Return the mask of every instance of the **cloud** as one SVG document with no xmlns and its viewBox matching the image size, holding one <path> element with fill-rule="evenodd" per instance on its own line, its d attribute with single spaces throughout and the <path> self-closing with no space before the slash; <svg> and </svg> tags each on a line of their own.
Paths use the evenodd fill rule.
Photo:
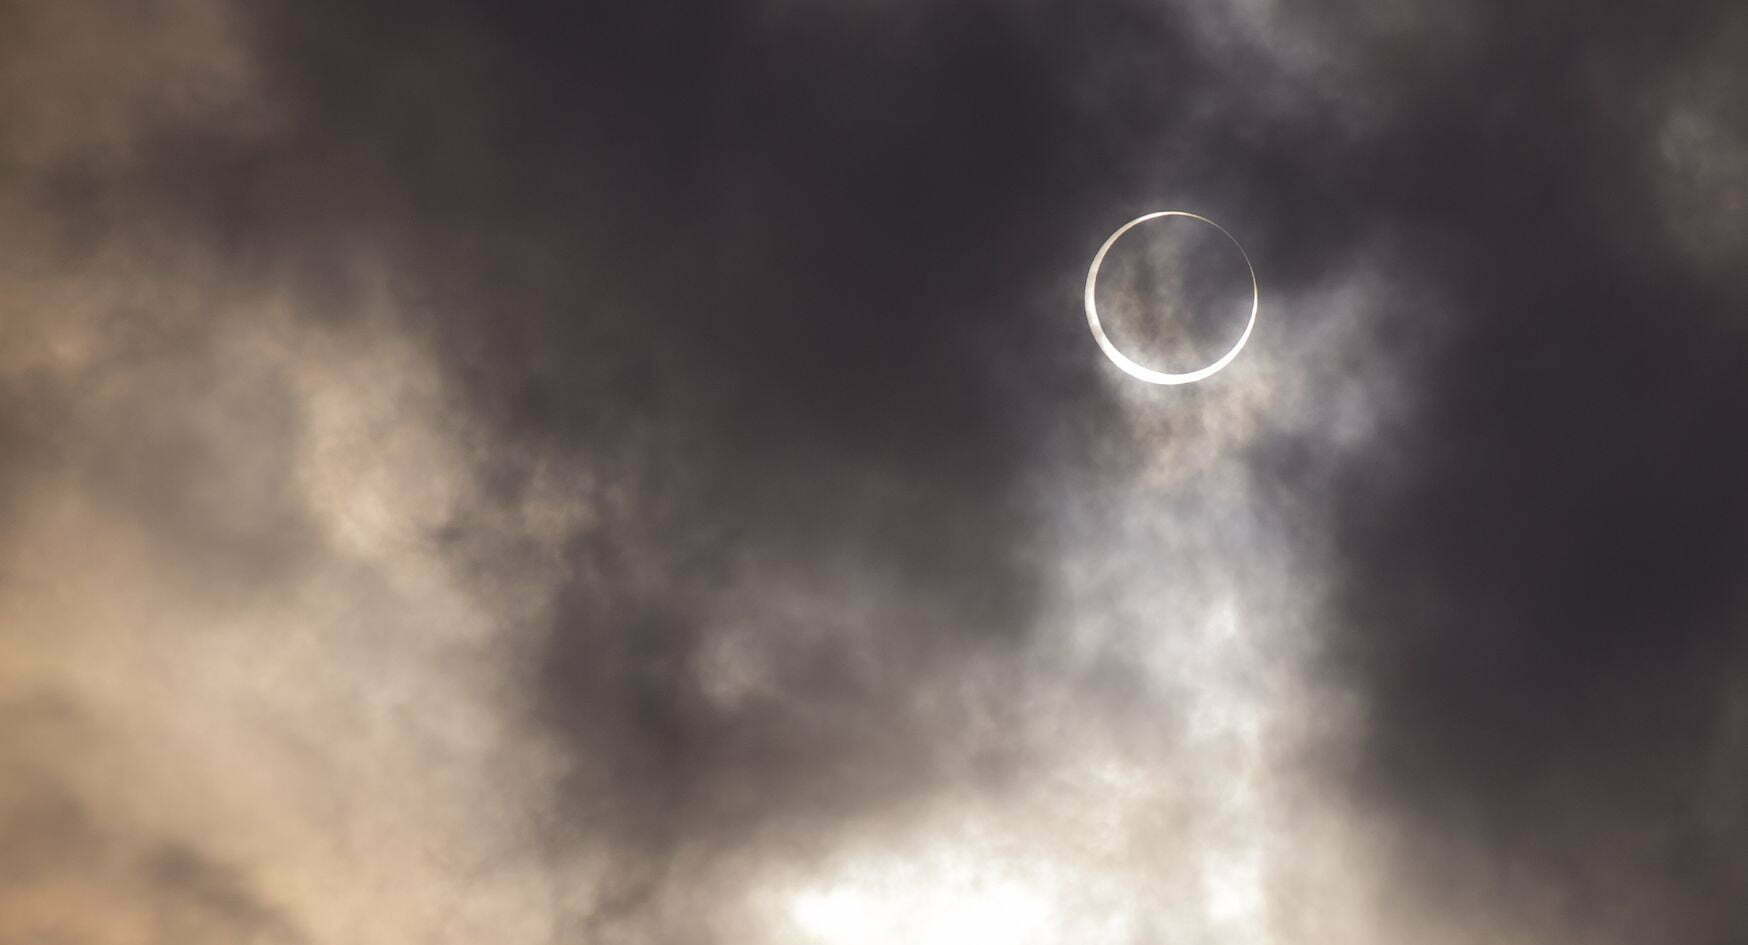
<svg viewBox="0 0 1748 945">
<path fill-rule="evenodd" d="M 7 175 L 0 184 L 0 510 L 0 692 L 0 839 L 21 853 L 0 870 L 1 938 L 424 942 L 929 942 L 995 933 L 1017 942 L 1719 941 L 1740 928 L 1741 766 L 1741 451 L 1718 437 L 1744 410 L 1728 328 L 1729 68 L 1655 41 L 1656 76 L 1625 121 L 1600 91 L 1637 86 L 1632 23 L 1606 18 L 1570 50 L 1522 39 L 1544 9 L 1094 5 L 760 5 L 703 13 L 405 8 L 305 10 L 178 2 L 115 18 L 78 5 L 22 9 L 0 91 Z M 1131 384 L 1096 355 L 1077 308 L 1084 264 L 1111 227 L 1156 204 L 1205 211 L 1241 238 L 1263 281 L 1260 323 L 1240 362 L 1205 385 L 1168 391 Z M 1618 207 L 1655 207 L 1668 245 L 1637 255 Z"/>
<path fill-rule="evenodd" d="M 1647 139 L 1663 224 L 1682 251 L 1708 270 L 1717 271 L 1729 267 L 1748 253 L 1748 202 L 1748 133 L 1739 121 L 1732 121 L 1727 103 L 1739 98 L 1748 80 L 1736 58 L 1726 53 L 1748 28 L 1739 17 L 1722 23 L 1716 35 L 1694 57 L 1670 69 L 1654 99 L 1657 125 Z"/>
</svg>

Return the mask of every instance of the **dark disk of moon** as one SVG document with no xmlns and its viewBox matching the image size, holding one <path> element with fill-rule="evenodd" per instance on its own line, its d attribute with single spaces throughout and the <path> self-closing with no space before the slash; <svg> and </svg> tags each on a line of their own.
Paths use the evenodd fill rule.
<svg viewBox="0 0 1748 945">
<path fill-rule="evenodd" d="M 1193 383 L 1211 376 L 1230 364 L 1244 347 L 1255 325 L 1259 304 L 1259 293 L 1255 272 L 1247 253 L 1234 237 L 1220 225 L 1205 217 L 1188 211 L 1168 210 L 1147 213 L 1127 222 L 1108 237 L 1093 258 L 1087 278 L 1085 292 L 1085 309 L 1089 327 L 1099 347 L 1110 360 L 1129 375 L 1149 383 L 1169 385 Z M 1120 238 L 1137 225 L 1155 219 L 1173 216 L 1185 217 L 1214 227 L 1235 246 L 1243 259 L 1252 284 L 1252 303 L 1249 318 L 1241 335 L 1233 346 L 1213 362 L 1199 369 L 1185 373 L 1171 373 L 1148 368 L 1125 355 L 1112 343 L 1101 325 L 1095 302 L 1095 290 L 1100 268 L 1107 253 Z"/>
</svg>

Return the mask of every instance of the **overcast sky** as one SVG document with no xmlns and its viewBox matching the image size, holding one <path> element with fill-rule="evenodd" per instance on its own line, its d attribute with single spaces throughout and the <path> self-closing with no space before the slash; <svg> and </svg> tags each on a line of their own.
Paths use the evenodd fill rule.
<svg viewBox="0 0 1748 945">
<path fill-rule="evenodd" d="M 779 0 L 573 4 L 30 0 L 0 6 L 0 943 L 668 945 L 1737 945 L 1748 935 L 1748 8 L 1722 0 L 1628 4 L 1438 0 Z M 1117 226 L 1159 208 L 1205 213 L 1244 245 L 1261 287 L 1256 331 L 1226 370 L 1191 387 L 1143 385 L 1101 355 L 1080 307 L 1088 263 Z M 1249 298 L 1228 244 L 1197 244 L 1181 218 L 1129 243 L 1101 286 L 1118 339 L 1186 371 L 1231 343 Z"/>
</svg>

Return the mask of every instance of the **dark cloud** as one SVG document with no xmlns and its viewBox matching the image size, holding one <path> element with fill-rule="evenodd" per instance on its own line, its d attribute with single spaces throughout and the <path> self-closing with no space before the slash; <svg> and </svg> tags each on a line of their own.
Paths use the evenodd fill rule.
<svg viewBox="0 0 1748 945">
<path fill-rule="evenodd" d="M 1599 85 L 1625 89 L 1687 59 L 1725 12 L 1695 7 L 1684 20 L 1595 17 L 1565 46 L 1524 38 L 1501 49 L 1495 68 L 1399 141 L 1422 152 L 1400 213 L 1441 229 L 1451 241 L 1446 284 L 1457 296 L 1453 339 L 1417 380 L 1417 407 L 1380 447 L 1411 459 L 1387 475 L 1364 463 L 1345 473 L 1336 523 L 1344 556 L 1340 603 L 1331 617 L 1353 673 L 1375 704 L 1368 764 L 1372 787 L 1443 832 L 1488 849 L 1486 887 L 1502 896 L 1515 882 L 1509 863 L 1557 887 L 1564 918 L 1583 934 L 1723 942 L 1741 933 L 1742 917 L 1727 890 L 1741 877 L 1740 800 L 1722 801 L 1717 786 L 1741 753 L 1734 717 L 1743 644 L 1744 508 L 1737 489 L 1748 454 L 1715 433 L 1743 420 L 1748 401 L 1732 312 L 1741 296 L 1691 278 L 1688 251 L 1645 227 L 1657 215 L 1658 181 L 1644 174 L 1637 153 L 1655 128 L 1619 120 L 1616 101 L 1585 94 Z"/>
</svg>

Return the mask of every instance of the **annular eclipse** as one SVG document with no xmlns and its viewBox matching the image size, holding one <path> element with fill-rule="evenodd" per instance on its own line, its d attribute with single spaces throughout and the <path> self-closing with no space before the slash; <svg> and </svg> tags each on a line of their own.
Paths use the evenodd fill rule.
<svg viewBox="0 0 1748 945">
<path fill-rule="evenodd" d="M 1092 260 L 1085 285 L 1085 310 L 1090 330 L 1100 348 L 1111 361 L 1131 376 L 1149 383 L 1168 385 L 1186 384 L 1203 380 L 1217 373 L 1233 361 L 1244 347 L 1255 326 L 1259 305 L 1259 292 L 1254 268 L 1240 243 L 1225 229 L 1210 219 L 1195 213 L 1179 210 L 1166 210 L 1147 213 L 1132 219 L 1119 228 L 1106 239 Z M 1119 350 L 1106 334 L 1100 322 L 1095 299 L 1096 285 L 1101 266 L 1109 250 L 1130 230 L 1149 221 L 1172 216 L 1188 218 L 1211 226 L 1231 241 L 1243 259 L 1251 281 L 1252 303 L 1248 319 L 1242 333 L 1232 347 L 1210 364 L 1186 373 L 1173 373 L 1150 368 L 1135 361 Z"/>
</svg>

